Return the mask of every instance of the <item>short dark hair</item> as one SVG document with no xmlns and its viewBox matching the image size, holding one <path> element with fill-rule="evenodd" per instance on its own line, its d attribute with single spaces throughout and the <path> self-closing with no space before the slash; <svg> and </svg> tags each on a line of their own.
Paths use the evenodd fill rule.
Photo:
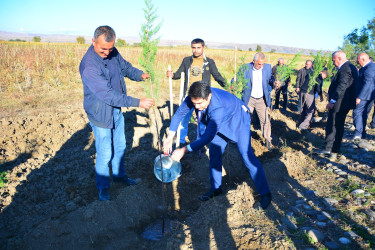
<svg viewBox="0 0 375 250">
<path fill-rule="evenodd" d="M 203 48 L 205 45 L 205 44 L 204 40 L 203 40 L 199 38 L 195 38 L 197 39 L 193 39 L 191 42 L 191 44 L 196 44 L 200 43 L 202 46 Z"/>
<path fill-rule="evenodd" d="M 188 94 L 190 97 L 191 98 L 197 99 L 198 98 L 202 98 L 206 100 L 211 92 L 211 88 L 209 84 L 205 82 L 201 81 L 197 81 L 192 84 L 189 89 Z"/>
<path fill-rule="evenodd" d="M 98 37 L 104 34 L 105 36 L 105 41 L 107 42 L 111 42 L 115 39 L 116 35 L 114 30 L 109 26 L 100 26 L 95 30 L 94 34 L 94 38 L 96 42 L 98 38 Z"/>
</svg>

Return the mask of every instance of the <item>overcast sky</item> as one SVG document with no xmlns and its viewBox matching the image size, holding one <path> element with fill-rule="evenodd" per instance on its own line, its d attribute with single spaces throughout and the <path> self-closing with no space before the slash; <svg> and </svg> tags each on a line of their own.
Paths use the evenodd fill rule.
<svg viewBox="0 0 375 250">
<path fill-rule="evenodd" d="M 197 37 L 214 42 L 253 43 L 258 43 L 314 49 L 333 50 L 342 45 L 344 35 L 350 33 L 353 29 L 362 27 L 375 16 L 375 0 L 322 0 L 308 1 L 286 0 L 224 0 L 207 0 L 193 1 L 171 0 L 154 0 L 159 20 L 163 22 L 160 32 L 161 39 L 182 40 L 189 41 Z M 118 37 L 138 37 L 141 26 L 145 21 L 143 11 L 145 4 L 143 0 L 114 0 L 110 1 L 86 0 L 66 0 L 62 1 L 40 0 L 0 0 L 0 30 L 11 32 L 21 32 L 51 34 L 92 35 L 96 27 L 102 25 L 109 25 L 115 29 Z"/>
</svg>

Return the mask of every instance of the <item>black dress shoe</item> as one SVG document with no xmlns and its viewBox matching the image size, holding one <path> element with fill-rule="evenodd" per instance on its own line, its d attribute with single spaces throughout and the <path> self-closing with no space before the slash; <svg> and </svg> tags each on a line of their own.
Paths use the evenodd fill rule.
<svg viewBox="0 0 375 250">
<path fill-rule="evenodd" d="M 314 154 L 322 156 L 329 156 L 331 155 L 331 151 L 325 150 L 316 150 L 312 152 L 314 153 L 312 154 Z"/>
<path fill-rule="evenodd" d="M 260 197 L 262 197 L 259 202 L 260 202 L 261 207 L 262 209 L 266 209 L 270 204 L 272 199 L 271 193 L 269 193 L 267 194 Z"/>
<path fill-rule="evenodd" d="M 200 197 L 199 196 L 199 200 L 204 201 L 206 201 L 212 198 L 221 194 L 222 193 L 222 189 L 220 188 L 217 189 L 213 191 L 214 190 L 211 190 Z"/>
</svg>

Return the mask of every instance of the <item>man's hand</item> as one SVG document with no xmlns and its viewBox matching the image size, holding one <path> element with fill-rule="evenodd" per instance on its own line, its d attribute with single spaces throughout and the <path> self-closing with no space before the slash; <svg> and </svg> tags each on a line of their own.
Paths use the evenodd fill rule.
<svg viewBox="0 0 375 250">
<path fill-rule="evenodd" d="M 300 88 L 296 88 L 296 90 L 295 90 L 297 94 L 300 92 Z"/>
<path fill-rule="evenodd" d="M 148 109 L 153 106 L 155 105 L 155 100 L 150 98 L 141 98 L 140 101 L 139 107 L 142 108 Z"/>
<path fill-rule="evenodd" d="M 163 143 L 163 149 L 164 155 L 170 155 L 172 151 L 173 139 L 174 135 L 168 135 L 168 136 Z"/>
<path fill-rule="evenodd" d="M 171 155 L 172 160 L 179 162 L 181 159 L 188 151 L 187 147 L 185 145 L 185 147 L 177 149 L 173 152 L 172 157 Z"/>
<path fill-rule="evenodd" d="M 143 81 L 148 80 L 146 79 L 150 78 L 150 75 L 146 73 L 144 73 L 144 75 L 143 73 L 141 77 Z"/>
<path fill-rule="evenodd" d="M 166 75 L 168 77 L 172 77 L 173 79 L 173 75 L 174 75 L 172 70 L 167 70 Z"/>
<path fill-rule="evenodd" d="M 359 105 L 361 101 L 361 99 L 357 98 L 356 99 L 356 105 Z"/>
<path fill-rule="evenodd" d="M 326 109 L 329 110 L 333 109 L 335 105 L 335 103 L 329 103 L 326 105 Z"/>
<path fill-rule="evenodd" d="M 277 89 L 279 89 L 281 85 L 280 81 L 276 80 L 274 83 L 274 87 Z"/>
</svg>

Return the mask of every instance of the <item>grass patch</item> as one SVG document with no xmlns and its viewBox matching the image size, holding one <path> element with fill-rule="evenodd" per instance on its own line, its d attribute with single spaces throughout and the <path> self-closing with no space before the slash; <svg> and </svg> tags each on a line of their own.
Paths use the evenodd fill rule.
<svg viewBox="0 0 375 250">
<path fill-rule="evenodd" d="M 305 243 L 311 245 L 313 245 L 315 242 L 315 240 L 309 236 L 307 232 L 305 232 L 302 236 Z"/>
<path fill-rule="evenodd" d="M 340 185 L 334 185 L 332 188 L 338 198 L 344 198 L 352 192 L 353 190 L 361 188 L 360 187 L 360 185 L 352 180 L 353 179 L 347 179 Z"/>
<path fill-rule="evenodd" d="M 7 181 L 7 174 L 9 174 L 5 171 L 1 171 L 0 174 L 0 188 L 3 188 L 4 187 L 4 183 L 8 182 Z"/>
</svg>

